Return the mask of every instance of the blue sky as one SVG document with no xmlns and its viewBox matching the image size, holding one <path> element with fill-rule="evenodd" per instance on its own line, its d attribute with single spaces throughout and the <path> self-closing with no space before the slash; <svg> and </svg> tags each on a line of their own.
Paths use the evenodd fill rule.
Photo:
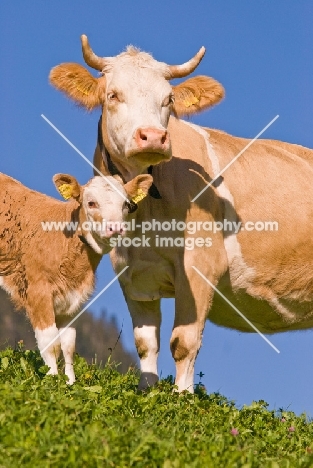
<svg viewBox="0 0 313 468">
<path fill-rule="evenodd" d="M 175 0 L 141 1 L 63 1 L 37 2 L 12 0 L 0 4 L 1 107 L 0 170 L 36 190 L 57 197 L 51 178 L 57 172 L 72 173 L 83 184 L 91 177 L 91 170 L 78 154 L 61 139 L 39 115 L 44 114 L 92 161 L 99 110 L 89 114 L 75 106 L 48 84 L 49 69 L 62 62 L 83 62 L 79 36 L 86 33 L 96 54 L 105 56 L 116 55 L 130 43 L 152 53 L 155 58 L 172 64 L 187 61 L 203 44 L 208 51 L 195 74 L 209 75 L 220 81 L 226 89 L 226 98 L 219 106 L 194 118 L 193 122 L 209 127 L 221 129 L 235 135 L 252 138 L 278 113 L 281 117 L 268 129 L 264 137 L 296 143 L 313 148 L 313 40 L 312 21 L 313 5 L 309 0 L 276 2 L 243 0 L 239 2 L 198 0 L 183 2 Z M 256 334 L 246 334 L 218 328 L 208 322 L 204 335 L 204 342 L 197 361 L 196 372 L 206 374 L 202 379 L 209 391 L 219 391 L 240 405 L 264 398 L 272 408 L 288 407 L 298 413 L 304 411 L 313 416 L 313 331 L 276 334 L 269 339 L 282 351 L 278 355 Z M 96 313 L 105 308 L 123 324 L 123 341 L 128 348 L 134 348 L 131 321 L 119 287 L 116 283 L 91 307 Z M 173 300 L 163 302 L 162 350 L 160 356 L 160 369 L 163 376 L 175 371 L 169 348 L 169 340 L 173 319 Z M 108 257 L 103 259 L 98 272 L 97 292 L 114 277 Z"/>
</svg>

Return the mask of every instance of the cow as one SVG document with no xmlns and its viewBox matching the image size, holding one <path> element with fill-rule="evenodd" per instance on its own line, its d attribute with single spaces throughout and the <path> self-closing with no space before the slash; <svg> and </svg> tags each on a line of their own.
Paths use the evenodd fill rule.
<svg viewBox="0 0 313 468">
<path fill-rule="evenodd" d="M 73 356 L 75 348 L 76 330 L 70 323 L 80 306 L 93 292 L 95 280 L 95 271 L 103 255 L 108 253 L 112 248 L 110 243 L 114 237 L 125 234 L 125 227 L 123 223 L 129 211 L 133 211 L 137 204 L 137 191 L 141 198 L 147 193 L 152 182 L 151 175 L 139 175 L 123 186 L 117 178 L 96 176 L 82 187 L 72 175 L 58 174 L 53 177 L 54 184 L 60 193 L 67 201 L 66 203 L 31 190 L 7 175 L 0 173 L 1 198 L 0 203 L 0 285 L 10 296 L 17 309 L 24 309 L 34 330 L 39 350 L 46 365 L 50 368 L 47 374 L 57 374 L 57 359 L 62 348 L 65 364 L 65 372 L 69 385 L 74 382 Z"/>
<path fill-rule="evenodd" d="M 180 118 L 195 114 L 216 104 L 224 97 L 224 88 L 215 80 L 205 76 L 196 76 L 172 86 L 170 80 L 187 76 L 195 70 L 204 54 L 203 48 L 189 61 L 181 65 L 169 65 L 156 61 L 152 56 L 133 47 L 115 57 L 103 58 L 93 53 L 86 36 L 82 36 L 83 57 L 88 66 L 101 72 L 97 79 L 82 65 L 70 63 L 60 64 L 51 70 L 50 81 L 54 86 L 80 105 L 90 110 L 100 106 L 102 110 L 94 159 L 96 168 L 104 173 L 117 174 L 125 181 L 139 174 L 153 173 L 153 186 L 135 214 L 137 227 L 130 237 L 149 233 L 151 246 L 117 245 L 110 254 L 116 273 L 129 264 L 128 269 L 119 279 L 132 319 L 136 346 L 140 359 L 141 373 L 139 388 L 143 389 L 158 381 L 157 360 L 160 344 L 161 298 L 175 298 L 175 316 L 170 345 L 176 368 L 175 383 L 179 391 L 193 391 L 194 365 L 200 346 L 206 318 L 218 325 L 246 332 L 272 333 L 313 327 L 313 241 L 310 222 L 313 218 L 313 190 L 311 181 L 313 174 L 313 151 L 298 145 L 264 139 L 255 141 L 232 165 L 232 160 L 248 145 L 248 140 L 230 135 L 222 131 L 200 127 Z M 261 223 L 271 222 L 275 228 L 269 231 L 258 229 Z M 250 324 L 234 311 L 230 302 L 249 320 Z M 229 165 L 228 169 L 219 177 L 221 170 Z"/>
</svg>

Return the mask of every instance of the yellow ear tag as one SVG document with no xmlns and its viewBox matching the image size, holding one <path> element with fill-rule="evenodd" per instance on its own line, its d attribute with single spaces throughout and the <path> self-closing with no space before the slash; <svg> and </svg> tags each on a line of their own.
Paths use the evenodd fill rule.
<svg viewBox="0 0 313 468">
<path fill-rule="evenodd" d="M 82 93 L 88 96 L 90 94 L 88 90 L 87 92 L 86 89 L 83 89 L 77 86 L 76 89 L 80 91 Z"/>
<path fill-rule="evenodd" d="M 138 189 L 137 194 L 136 196 L 131 199 L 131 201 L 137 204 L 139 202 L 144 198 L 147 196 L 147 192 L 146 194 L 142 189 Z"/>
<path fill-rule="evenodd" d="M 199 99 L 194 96 L 192 96 L 190 100 L 184 100 L 183 103 L 187 108 L 190 107 L 195 104 L 199 102 Z"/>
<path fill-rule="evenodd" d="M 73 191 L 73 187 L 69 184 L 63 184 L 59 186 L 58 189 L 62 197 L 66 200 L 70 199 L 72 196 Z"/>
</svg>

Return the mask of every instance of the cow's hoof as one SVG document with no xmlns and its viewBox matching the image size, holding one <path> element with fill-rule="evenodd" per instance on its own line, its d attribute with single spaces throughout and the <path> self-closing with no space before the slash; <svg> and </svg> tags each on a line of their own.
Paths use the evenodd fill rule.
<svg viewBox="0 0 313 468">
<path fill-rule="evenodd" d="M 145 390 L 150 387 L 154 386 L 158 381 L 159 379 L 157 374 L 147 372 L 143 372 L 141 375 L 139 384 L 138 386 L 138 390 L 141 391 Z"/>
</svg>

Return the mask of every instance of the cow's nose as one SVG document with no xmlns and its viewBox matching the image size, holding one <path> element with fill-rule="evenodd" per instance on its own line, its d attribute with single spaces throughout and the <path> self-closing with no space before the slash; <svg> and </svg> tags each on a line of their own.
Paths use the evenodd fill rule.
<svg viewBox="0 0 313 468">
<path fill-rule="evenodd" d="M 108 239 L 114 235 L 122 235 L 126 232 L 125 231 L 123 223 L 115 222 L 108 222 L 106 223 L 106 227 L 105 234 Z"/>
<path fill-rule="evenodd" d="M 137 147 L 141 149 L 147 149 L 160 150 L 164 151 L 169 149 L 170 141 L 168 131 L 154 128 L 145 127 L 147 128 L 138 128 L 136 131 L 134 136 Z"/>
</svg>

